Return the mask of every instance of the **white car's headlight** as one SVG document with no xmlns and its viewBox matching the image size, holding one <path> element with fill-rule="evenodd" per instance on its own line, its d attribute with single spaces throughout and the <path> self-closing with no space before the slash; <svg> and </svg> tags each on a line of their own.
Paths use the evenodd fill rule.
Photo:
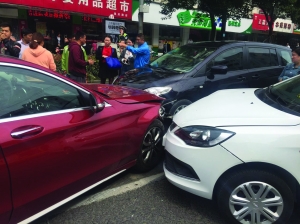
<svg viewBox="0 0 300 224">
<path fill-rule="evenodd" d="M 160 96 L 167 93 L 171 91 L 172 89 L 173 88 L 167 86 L 165 87 L 153 87 L 143 90 L 148 92 L 155 95 Z"/>
<path fill-rule="evenodd" d="M 211 147 L 221 143 L 225 141 L 234 135 L 236 133 L 229 131 L 212 127 L 202 126 L 187 126 L 189 127 L 180 128 L 174 132 L 174 134 L 184 141 L 187 145 L 189 145 L 199 147 Z"/>
</svg>

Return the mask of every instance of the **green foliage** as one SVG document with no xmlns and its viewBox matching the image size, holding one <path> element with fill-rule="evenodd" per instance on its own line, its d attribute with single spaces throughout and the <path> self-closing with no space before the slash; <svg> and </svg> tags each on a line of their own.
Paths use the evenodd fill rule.
<svg viewBox="0 0 300 224">
<path fill-rule="evenodd" d="M 89 58 L 94 60 L 95 61 L 94 65 L 91 65 L 87 66 L 87 81 L 93 83 L 91 82 L 96 82 L 94 81 L 98 80 L 99 63 L 100 62 L 96 60 L 95 56 L 89 56 Z M 63 74 L 62 67 L 61 59 L 61 55 L 57 54 L 53 54 L 56 65 L 56 71 L 61 74 Z"/>
</svg>

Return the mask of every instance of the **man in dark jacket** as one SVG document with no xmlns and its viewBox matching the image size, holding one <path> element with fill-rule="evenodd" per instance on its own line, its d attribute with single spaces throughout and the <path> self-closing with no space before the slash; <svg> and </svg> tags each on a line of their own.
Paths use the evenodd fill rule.
<svg viewBox="0 0 300 224">
<path fill-rule="evenodd" d="M 78 82 L 85 83 L 86 81 L 86 66 L 88 65 L 92 65 L 94 64 L 94 60 L 90 59 L 87 61 L 85 60 L 84 53 L 80 47 L 86 43 L 86 36 L 83 32 L 79 31 L 75 34 L 75 41 L 71 42 L 69 45 L 69 65 L 68 63 L 69 68 L 70 78 Z"/>
<path fill-rule="evenodd" d="M 10 24 L 3 22 L 0 26 L 1 27 L 0 44 L 0 50 L 1 48 L 0 54 L 8 55 L 10 56 L 17 57 L 18 59 L 21 48 L 21 45 L 17 42 L 16 42 L 12 36 L 12 27 Z"/>
</svg>

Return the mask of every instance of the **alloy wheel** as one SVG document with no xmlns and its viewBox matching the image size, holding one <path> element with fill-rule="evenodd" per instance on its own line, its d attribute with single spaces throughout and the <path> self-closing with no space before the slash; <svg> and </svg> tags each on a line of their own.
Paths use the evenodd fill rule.
<svg viewBox="0 0 300 224">
<path fill-rule="evenodd" d="M 160 143 L 162 139 L 162 130 L 158 127 L 152 127 L 146 134 L 143 141 L 142 150 L 142 158 L 144 163 L 147 164 L 147 163 L 151 163 L 153 157 L 157 157 L 159 153 L 160 147 Z"/>
<path fill-rule="evenodd" d="M 174 115 L 176 114 L 181 110 L 188 106 L 189 105 L 182 105 L 180 106 L 175 110 Z"/>
<path fill-rule="evenodd" d="M 283 199 L 280 193 L 272 186 L 266 183 L 260 182 L 247 182 L 240 185 L 234 189 L 230 196 L 229 203 L 229 207 L 232 214 L 235 219 L 241 223 L 246 224 L 269 224 L 274 222 L 279 219 L 283 211 L 284 204 Z"/>
</svg>

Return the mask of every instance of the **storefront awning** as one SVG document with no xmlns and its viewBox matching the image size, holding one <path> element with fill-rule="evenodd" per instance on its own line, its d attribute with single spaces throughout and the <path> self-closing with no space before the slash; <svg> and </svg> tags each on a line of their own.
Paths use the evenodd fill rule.
<svg viewBox="0 0 300 224">
<path fill-rule="evenodd" d="M 132 0 L 38 0 L 40 1 L 34 0 L 0 0 L 0 3 L 4 3 L 12 5 L 16 5 L 25 6 L 32 8 L 50 9 L 60 11 L 65 11 L 85 14 L 94 15 L 112 18 L 115 18 L 131 20 L 132 16 Z"/>
</svg>

